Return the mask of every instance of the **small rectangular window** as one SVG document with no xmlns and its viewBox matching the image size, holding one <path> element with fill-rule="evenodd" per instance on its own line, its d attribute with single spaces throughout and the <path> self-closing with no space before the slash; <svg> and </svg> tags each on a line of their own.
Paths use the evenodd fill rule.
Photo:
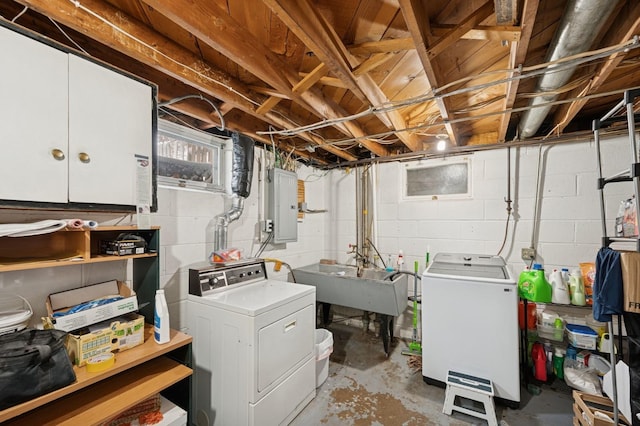
<svg viewBox="0 0 640 426">
<path fill-rule="evenodd" d="M 429 165 L 406 166 L 403 175 L 403 194 L 404 198 L 442 199 L 463 198 L 467 198 L 471 197 L 471 164 L 470 160 L 465 158 L 461 160 L 454 160 L 443 162 L 435 162 Z"/>
<path fill-rule="evenodd" d="M 164 120 L 159 120 L 157 145 L 158 159 L 158 182 L 160 186 L 194 189 L 215 192 L 224 190 L 222 155 L 222 150 L 227 139 L 201 131 Z"/>
</svg>

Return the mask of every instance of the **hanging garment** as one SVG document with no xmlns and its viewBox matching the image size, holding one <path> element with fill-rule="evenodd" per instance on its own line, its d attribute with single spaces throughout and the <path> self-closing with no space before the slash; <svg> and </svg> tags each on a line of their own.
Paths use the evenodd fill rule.
<svg viewBox="0 0 640 426">
<path fill-rule="evenodd" d="M 611 314 L 622 314 L 623 310 L 623 292 L 622 271 L 619 252 L 608 247 L 604 247 L 599 250 L 596 260 L 596 274 L 593 286 L 593 316 L 596 321 L 605 322 L 610 322 L 612 319 Z"/>
</svg>

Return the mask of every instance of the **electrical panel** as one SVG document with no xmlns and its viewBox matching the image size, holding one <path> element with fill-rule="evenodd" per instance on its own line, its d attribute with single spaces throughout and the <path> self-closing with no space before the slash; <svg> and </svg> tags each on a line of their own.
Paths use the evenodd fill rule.
<svg viewBox="0 0 640 426">
<path fill-rule="evenodd" d="M 273 233 L 271 240 L 272 243 L 277 244 L 297 241 L 297 215 L 298 211 L 297 198 L 297 176 L 295 172 L 286 171 L 282 169 L 274 168 L 267 170 L 266 189 L 267 212 L 266 215 L 267 222 L 270 226 L 267 230 Z"/>
</svg>

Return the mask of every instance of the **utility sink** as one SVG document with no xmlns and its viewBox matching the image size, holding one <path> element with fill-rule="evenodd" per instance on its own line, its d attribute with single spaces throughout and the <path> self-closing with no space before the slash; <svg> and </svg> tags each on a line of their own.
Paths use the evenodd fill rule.
<svg viewBox="0 0 640 426">
<path fill-rule="evenodd" d="M 296 282 L 316 286 L 316 301 L 349 307 L 391 316 L 398 316 L 407 309 L 408 291 L 408 275 L 376 269 L 364 269 L 360 277 L 357 276 L 357 267 L 349 265 L 317 263 L 294 269 L 293 272 Z"/>
</svg>

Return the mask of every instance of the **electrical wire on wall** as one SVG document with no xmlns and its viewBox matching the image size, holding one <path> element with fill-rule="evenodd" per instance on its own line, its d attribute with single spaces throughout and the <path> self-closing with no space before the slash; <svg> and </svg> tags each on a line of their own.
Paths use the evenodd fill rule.
<svg viewBox="0 0 640 426">
<path fill-rule="evenodd" d="M 505 229 L 502 243 L 500 248 L 497 253 L 497 256 L 500 256 L 505 246 L 508 235 L 509 225 L 512 210 L 511 187 L 511 148 L 509 145 L 507 148 L 507 170 L 506 174 L 507 186 L 507 191 L 506 196 L 504 200 L 507 205 L 506 207 L 507 215 L 505 223 Z"/>
</svg>

